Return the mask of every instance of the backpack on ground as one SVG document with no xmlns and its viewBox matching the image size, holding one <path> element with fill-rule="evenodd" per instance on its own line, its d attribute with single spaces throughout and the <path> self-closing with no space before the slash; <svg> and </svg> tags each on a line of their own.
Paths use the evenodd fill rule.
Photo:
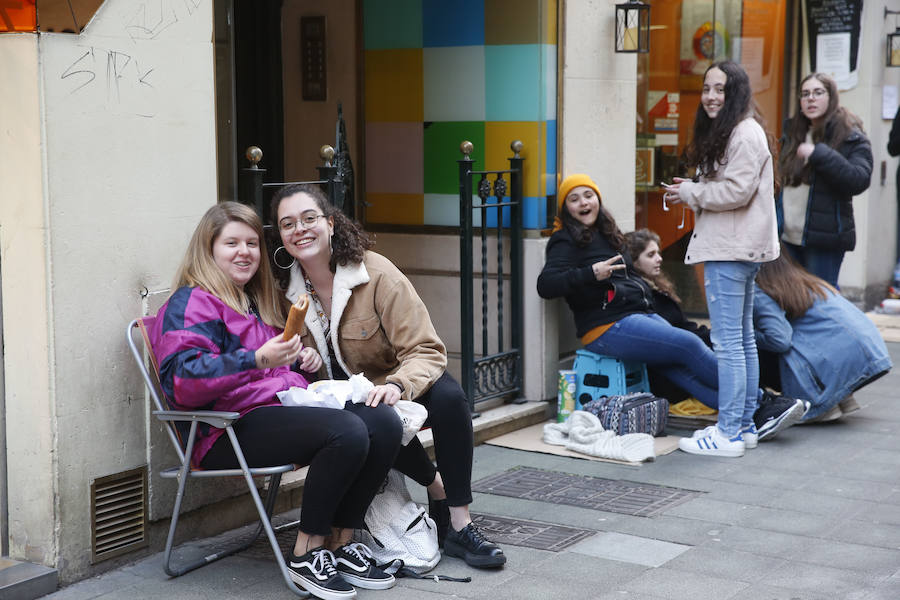
<svg viewBox="0 0 900 600">
<path fill-rule="evenodd" d="M 354 538 L 369 547 L 377 564 L 391 566 L 398 570 L 405 569 L 416 574 L 426 573 L 437 565 L 441 557 L 438 544 L 436 525 L 425 508 L 413 502 L 407 487 L 404 474 L 392 469 L 380 490 L 375 496 L 365 515 L 365 529 L 356 529 Z"/>
</svg>

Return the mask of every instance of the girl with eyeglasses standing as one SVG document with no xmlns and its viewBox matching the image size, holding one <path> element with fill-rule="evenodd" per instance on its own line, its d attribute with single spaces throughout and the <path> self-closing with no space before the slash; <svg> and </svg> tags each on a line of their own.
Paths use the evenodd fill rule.
<svg viewBox="0 0 900 600">
<path fill-rule="evenodd" d="M 865 191 L 870 185 L 873 161 L 870 143 L 864 132 L 861 120 L 839 104 L 837 85 L 832 78 L 822 73 L 812 73 L 802 80 L 795 116 L 785 123 L 779 160 L 782 186 L 782 195 L 778 206 L 783 228 L 782 238 L 788 251 L 805 269 L 836 287 L 839 273 L 845 252 L 854 250 L 856 242 L 852 197 Z"/>
</svg>

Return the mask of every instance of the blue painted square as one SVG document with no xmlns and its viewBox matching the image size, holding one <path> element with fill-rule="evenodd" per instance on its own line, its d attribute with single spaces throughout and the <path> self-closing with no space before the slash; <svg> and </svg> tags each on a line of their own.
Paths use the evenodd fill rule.
<svg viewBox="0 0 900 600">
<path fill-rule="evenodd" d="M 547 218 L 546 197 L 527 197 L 523 198 L 523 229 L 543 229 L 547 227 Z"/>
<path fill-rule="evenodd" d="M 498 212 L 502 211 L 502 226 L 507 229 L 510 225 L 510 207 L 502 207 L 500 208 L 487 208 L 483 210 L 484 218 L 487 227 L 496 228 L 497 226 Z M 496 197 L 489 197 L 485 204 L 497 204 L 498 202 Z M 504 199 L 508 201 L 508 198 Z"/>
<path fill-rule="evenodd" d="M 423 47 L 458 46 L 473 46 L 485 44 L 484 26 L 484 0 L 422 0 L 422 21 Z"/>
<path fill-rule="evenodd" d="M 545 92 L 542 88 L 541 65 L 542 46 L 535 44 L 485 46 L 486 108 L 486 121 L 538 121 L 542 119 L 541 100 Z"/>
</svg>

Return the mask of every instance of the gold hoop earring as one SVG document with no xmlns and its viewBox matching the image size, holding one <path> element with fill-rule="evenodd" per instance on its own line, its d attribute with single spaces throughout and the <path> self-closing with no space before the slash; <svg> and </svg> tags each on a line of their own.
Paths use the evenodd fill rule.
<svg viewBox="0 0 900 600">
<path fill-rule="evenodd" d="M 291 269 L 297 260 L 293 256 L 291 263 L 286 266 L 279 263 L 277 259 L 278 252 L 284 250 L 282 251 L 288 252 L 284 246 L 279 246 L 273 254 L 273 260 L 272 258 L 274 264 L 281 269 L 286 270 Z"/>
</svg>

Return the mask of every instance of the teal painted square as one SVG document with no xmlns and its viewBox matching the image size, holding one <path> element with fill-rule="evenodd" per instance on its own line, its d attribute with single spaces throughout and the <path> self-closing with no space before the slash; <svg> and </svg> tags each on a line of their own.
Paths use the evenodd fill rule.
<svg viewBox="0 0 900 600">
<path fill-rule="evenodd" d="M 422 24 L 422 0 L 364 0 L 363 28 L 365 49 L 382 49 L 421 48 L 423 39 Z"/>
<path fill-rule="evenodd" d="M 544 91 L 542 87 L 541 66 L 542 46 L 535 44 L 522 44 L 520 45 L 509 45 L 485 46 L 486 112 L 486 121 L 538 121 L 542 118 L 541 102 Z"/>
<path fill-rule="evenodd" d="M 431 225 L 459 227 L 460 204 L 458 195 L 440 194 L 424 194 L 424 225 Z M 481 227 L 481 220 L 480 211 L 473 209 L 473 227 Z M 473 205 L 479 202 L 479 198 L 473 195 Z"/>
<path fill-rule="evenodd" d="M 460 143 L 465 140 L 472 142 L 474 149 L 472 156 L 474 163 L 473 170 L 484 170 L 485 129 L 484 122 L 425 122 L 424 127 L 424 193 L 429 194 L 459 194 L 459 169 L 458 162 L 463 156 L 460 150 Z"/>
<path fill-rule="evenodd" d="M 485 121 L 485 82 L 484 45 L 466 46 L 431 48 L 423 48 L 424 121 Z"/>
<path fill-rule="evenodd" d="M 485 41 L 485 21 L 484 0 L 423 0 L 422 12 L 423 16 L 423 47 L 466 46 L 484 45 Z"/>
</svg>

